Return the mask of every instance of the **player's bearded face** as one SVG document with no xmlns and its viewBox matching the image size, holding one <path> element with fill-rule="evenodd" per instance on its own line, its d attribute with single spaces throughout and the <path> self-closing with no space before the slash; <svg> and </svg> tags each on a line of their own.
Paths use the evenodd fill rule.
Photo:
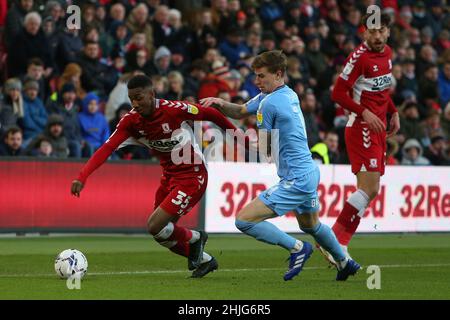
<svg viewBox="0 0 450 320">
<path fill-rule="evenodd" d="M 386 45 L 388 38 L 390 34 L 390 29 L 385 26 L 380 27 L 382 28 L 377 29 L 373 28 L 371 29 L 367 28 L 364 34 L 365 39 L 369 46 L 373 51 L 379 52 L 383 51 L 385 45 Z"/>
<path fill-rule="evenodd" d="M 148 88 L 142 89 L 144 88 L 136 88 L 134 89 L 130 89 L 128 94 L 134 110 L 140 114 L 141 116 L 146 117 L 151 116 L 154 110 L 155 100 L 154 93 L 152 89 Z"/>
</svg>

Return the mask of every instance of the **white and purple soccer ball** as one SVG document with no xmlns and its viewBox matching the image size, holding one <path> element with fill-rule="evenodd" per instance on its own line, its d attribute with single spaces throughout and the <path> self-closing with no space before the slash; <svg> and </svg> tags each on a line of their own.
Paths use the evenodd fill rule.
<svg viewBox="0 0 450 320">
<path fill-rule="evenodd" d="M 78 250 L 74 249 L 66 249 L 57 255 L 54 266 L 57 274 L 60 278 L 65 279 L 70 277 L 83 278 L 87 271 L 88 267 L 88 263 L 87 259 L 83 253 Z"/>
</svg>

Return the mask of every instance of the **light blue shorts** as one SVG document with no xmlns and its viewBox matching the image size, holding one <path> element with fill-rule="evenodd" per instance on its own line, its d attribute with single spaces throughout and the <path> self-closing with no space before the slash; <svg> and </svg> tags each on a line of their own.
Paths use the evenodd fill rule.
<svg viewBox="0 0 450 320">
<path fill-rule="evenodd" d="M 317 191 L 320 179 L 320 172 L 317 166 L 315 169 L 299 178 L 292 180 L 282 180 L 277 184 L 266 190 L 259 195 L 259 199 L 267 206 L 273 210 L 277 215 L 281 216 L 291 211 L 294 211 L 299 214 L 308 213 L 314 213 L 320 211 L 320 206 Z"/>
</svg>

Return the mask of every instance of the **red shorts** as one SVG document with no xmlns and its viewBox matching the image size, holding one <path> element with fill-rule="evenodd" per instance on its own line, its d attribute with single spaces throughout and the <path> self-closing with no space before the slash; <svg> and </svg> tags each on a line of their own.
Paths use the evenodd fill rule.
<svg viewBox="0 0 450 320">
<path fill-rule="evenodd" d="M 208 173 L 204 165 L 195 166 L 198 169 L 191 172 L 184 172 L 173 174 L 165 173 L 161 178 L 161 183 L 156 193 L 154 208 L 160 207 L 169 214 L 175 216 L 181 216 L 189 212 L 197 203 L 202 197 L 206 189 L 208 180 Z"/>
<path fill-rule="evenodd" d="M 384 174 L 386 161 L 386 132 L 379 133 L 379 134 L 371 132 L 367 125 L 356 122 L 350 127 L 346 127 L 345 132 L 345 138 L 346 146 L 353 173 L 356 174 L 361 171 L 374 172 L 379 172 L 381 176 Z"/>
</svg>

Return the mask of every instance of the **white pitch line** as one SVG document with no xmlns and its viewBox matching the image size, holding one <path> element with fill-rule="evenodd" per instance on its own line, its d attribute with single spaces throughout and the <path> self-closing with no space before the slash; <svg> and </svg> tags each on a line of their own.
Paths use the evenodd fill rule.
<svg viewBox="0 0 450 320">
<path fill-rule="evenodd" d="M 190 272 L 186 270 L 144 270 L 142 271 L 132 271 L 110 272 L 88 272 L 88 275 L 93 276 L 103 276 L 126 275 L 154 274 L 165 274 L 186 273 Z M 414 268 L 437 267 L 446 267 L 450 266 L 450 264 L 394 264 L 390 265 L 377 265 L 381 268 Z M 277 268 L 237 269 L 220 269 L 219 267 L 218 272 L 247 272 L 270 271 L 274 271 L 285 270 L 285 268 Z M 48 273 L 46 274 L 0 274 L 0 278 L 32 277 L 54 277 L 57 275 Z M 327 269 L 330 267 L 305 267 L 304 270 L 316 270 Z M 364 266 L 361 268 L 364 269 Z"/>
</svg>

